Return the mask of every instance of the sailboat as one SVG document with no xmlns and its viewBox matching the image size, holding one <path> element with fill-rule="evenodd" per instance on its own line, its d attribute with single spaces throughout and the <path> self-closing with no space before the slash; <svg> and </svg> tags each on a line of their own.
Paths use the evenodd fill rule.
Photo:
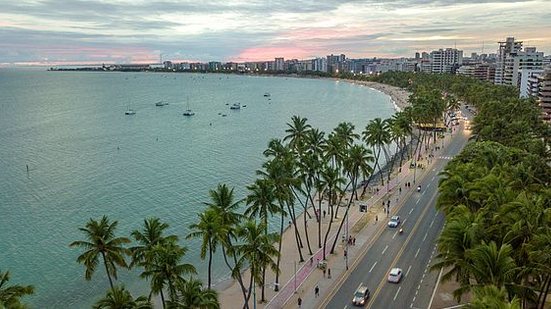
<svg viewBox="0 0 551 309">
<path fill-rule="evenodd" d="M 160 106 L 160 107 L 168 105 L 169 103 L 165 101 L 159 101 L 155 103 L 156 106 Z"/>
<path fill-rule="evenodd" d="M 196 114 L 190 109 L 189 104 L 189 97 L 188 99 L 187 108 L 183 113 L 184 116 L 192 116 Z"/>
<path fill-rule="evenodd" d="M 125 115 L 135 115 L 136 113 L 135 111 L 129 108 L 128 108 L 126 112 L 125 111 Z"/>
</svg>

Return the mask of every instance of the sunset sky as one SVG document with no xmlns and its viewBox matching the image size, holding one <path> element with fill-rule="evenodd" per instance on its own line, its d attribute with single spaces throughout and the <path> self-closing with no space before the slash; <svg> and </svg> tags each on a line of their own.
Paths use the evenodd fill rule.
<svg viewBox="0 0 551 309">
<path fill-rule="evenodd" d="M 551 53 L 551 0 L 542 1 L 424 0 L 357 1 L 353 0 L 330 1 L 326 0 L 203 0 L 199 1 L 97 0 L 0 0 L 0 65 L 129 63 L 158 62 L 161 54 L 164 60 L 185 61 L 245 61 L 268 60 L 278 57 L 303 59 L 343 53 L 352 58 L 377 57 L 411 57 L 416 52 L 456 46 L 469 56 L 471 52 L 494 53 L 497 47 L 496 42 L 510 35 L 523 41 L 525 46 L 535 46 L 546 54 Z"/>
</svg>

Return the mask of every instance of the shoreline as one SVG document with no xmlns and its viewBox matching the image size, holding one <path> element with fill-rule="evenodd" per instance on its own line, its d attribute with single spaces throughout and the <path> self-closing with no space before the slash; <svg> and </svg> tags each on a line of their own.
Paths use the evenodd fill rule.
<svg viewBox="0 0 551 309">
<path fill-rule="evenodd" d="M 397 87 L 375 82 L 365 81 L 360 81 L 347 79 L 327 78 L 336 81 L 343 81 L 360 86 L 364 86 L 376 91 L 381 92 L 389 96 L 396 112 L 400 112 L 406 107 L 410 105 L 408 101 L 410 94 L 407 90 Z M 239 291 L 236 291 L 237 285 L 237 281 L 230 277 L 225 279 L 222 279 L 214 284 L 213 288 L 218 292 L 219 300 L 226 300 L 220 302 L 223 303 L 235 301 L 242 301 L 241 296 Z M 249 269 L 245 268 L 242 273 L 244 278 L 248 278 L 249 273 Z M 284 230 L 284 235 L 289 235 L 289 226 L 286 226 Z M 273 291 L 268 292 L 270 289 L 268 284 L 267 287 L 267 294 L 274 294 Z M 284 284 L 286 279 L 280 278 L 283 279 L 280 283 Z M 294 239 L 291 239 L 291 247 L 293 247 L 293 243 Z M 267 304 L 260 304 L 262 308 Z M 313 79 L 326 79 L 317 77 Z M 297 215 L 300 216 L 305 214 L 302 213 Z M 295 76 L 284 76 L 287 77 L 297 77 Z M 271 77 L 278 77 L 276 75 Z M 284 243 L 283 247 L 286 247 Z"/>
</svg>

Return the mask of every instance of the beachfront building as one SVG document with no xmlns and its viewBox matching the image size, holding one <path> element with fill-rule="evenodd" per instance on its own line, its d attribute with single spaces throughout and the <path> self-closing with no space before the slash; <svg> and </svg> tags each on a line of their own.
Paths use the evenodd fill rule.
<svg viewBox="0 0 551 309">
<path fill-rule="evenodd" d="M 522 76 L 528 76 L 523 82 L 520 89 L 521 97 L 526 98 L 534 98 L 538 103 L 542 110 L 542 118 L 547 121 L 551 121 L 551 66 L 545 69 L 538 72 L 529 72 L 531 73 Z"/>
<path fill-rule="evenodd" d="M 430 53 L 431 73 L 449 73 L 454 74 L 459 67 L 463 64 L 463 51 L 453 48 L 446 48 L 433 51 Z"/>
<path fill-rule="evenodd" d="M 528 72 L 535 71 L 543 69 L 543 52 L 537 52 L 535 47 L 527 47 L 524 51 L 520 51 L 515 54 L 510 54 L 505 60 L 504 71 L 502 79 L 502 85 L 510 85 L 519 88 L 521 81 L 522 77 L 521 75 L 523 71 Z"/>
<path fill-rule="evenodd" d="M 468 76 L 483 81 L 489 81 L 493 82 L 495 78 L 495 73 L 496 69 L 494 65 L 486 63 L 477 63 L 479 64 L 463 65 L 457 70 L 457 74 Z"/>
<path fill-rule="evenodd" d="M 538 102 L 543 111 L 543 118 L 547 121 L 551 121 L 551 66 L 550 68 L 546 68 L 539 78 L 539 87 Z"/>
<path fill-rule="evenodd" d="M 346 60 L 346 56 L 344 54 L 336 55 L 331 54 L 327 56 L 327 72 L 332 73 L 339 73 L 339 67 L 341 67 L 341 73 L 342 71 L 342 67 L 341 63 L 342 63 Z"/>
<path fill-rule="evenodd" d="M 285 67 L 285 62 L 283 57 L 277 57 L 279 58 L 275 58 L 274 65 L 274 70 L 277 71 L 284 71 Z"/>
<path fill-rule="evenodd" d="M 519 94 L 520 98 L 527 98 L 531 96 L 537 97 L 539 85 L 539 76 L 543 73 L 543 69 L 538 69 L 534 70 L 528 69 L 524 69 L 520 71 Z"/>
<path fill-rule="evenodd" d="M 522 41 L 515 41 L 514 37 L 509 37 L 504 41 L 497 42 L 499 45 L 497 55 L 497 62 L 495 80 L 495 84 L 504 84 L 504 78 L 507 59 L 515 55 L 522 50 Z"/>
</svg>

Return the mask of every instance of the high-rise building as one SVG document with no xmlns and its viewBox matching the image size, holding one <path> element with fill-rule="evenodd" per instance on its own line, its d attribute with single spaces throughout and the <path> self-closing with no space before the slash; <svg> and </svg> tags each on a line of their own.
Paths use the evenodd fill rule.
<svg viewBox="0 0 551 309">
<path fill-rule="evenodd" d="M 327 56 L 327 72 L 332 73 L 338 73 L 339 71 L 340 64 L 344 62 L 346 60 L 346 56 L 344 54 L 336 55 L 331 54 Z"/>
<path fill-rule="evenodd" d="M 543 115 L 544 120 L 551 121 L 551 68 L 547 68 L 539 77 L 538 98 L 538 103 L 542 109 Z"/>
<path fill-rule="evenodd" d="M 497 62 L 495 80 L 495 84 L 504 84 L 505 71 L 507 59 L 511 57 L 517 53 L 522 50 L 522 41 L 516 41 L 513 37 L 509 37 L 504 41 L 497 42 L 499 45 L 497 55 Z"/>
<path fill-rule="evenodd" d="M 455 49 L 449 48 L 432 51 L 430 54 L 431 66 L 431 73 L 454 73 L 462 65 L 463 61 L 463 51 Z"/>
<path fill-rule="evenodd" d="M 420 54 L 421 53 L 417 52 L 415 54 L 415 59 L 418 60 L 420 59 Z"/>
<path fill-rule="evenodd" d="M 281 58 L 275 58 L 274 65 L 274 70 L 277 71 L 284 71 L 285 62 L 283 57 L 279 57 Z"/>
<path fill-rule="evenodd" d="M 520 87 L 521 80 L 522 78 L 521 74 L 525 69 L 526 72 L 535 71 L 543 69 L 543 52 L 537 52 L 535 47 L 528 47 L 523 51 L 519 51 L 514 54 L 510 54 L 505 60 L 504 71 L 502 80 L 502 84 L 507 85 L 511 85 L 518 88 Z"/>
<path fill-rule="evenodd" d="M 457 74 L 469 76 L 482 81 L 489 81 L 493 82 L 495 78 L 495 66 L 492 64 L 480 63 L 479 64 L 469 65 L 463 65 L 457 70 Z"/>
</svg>

